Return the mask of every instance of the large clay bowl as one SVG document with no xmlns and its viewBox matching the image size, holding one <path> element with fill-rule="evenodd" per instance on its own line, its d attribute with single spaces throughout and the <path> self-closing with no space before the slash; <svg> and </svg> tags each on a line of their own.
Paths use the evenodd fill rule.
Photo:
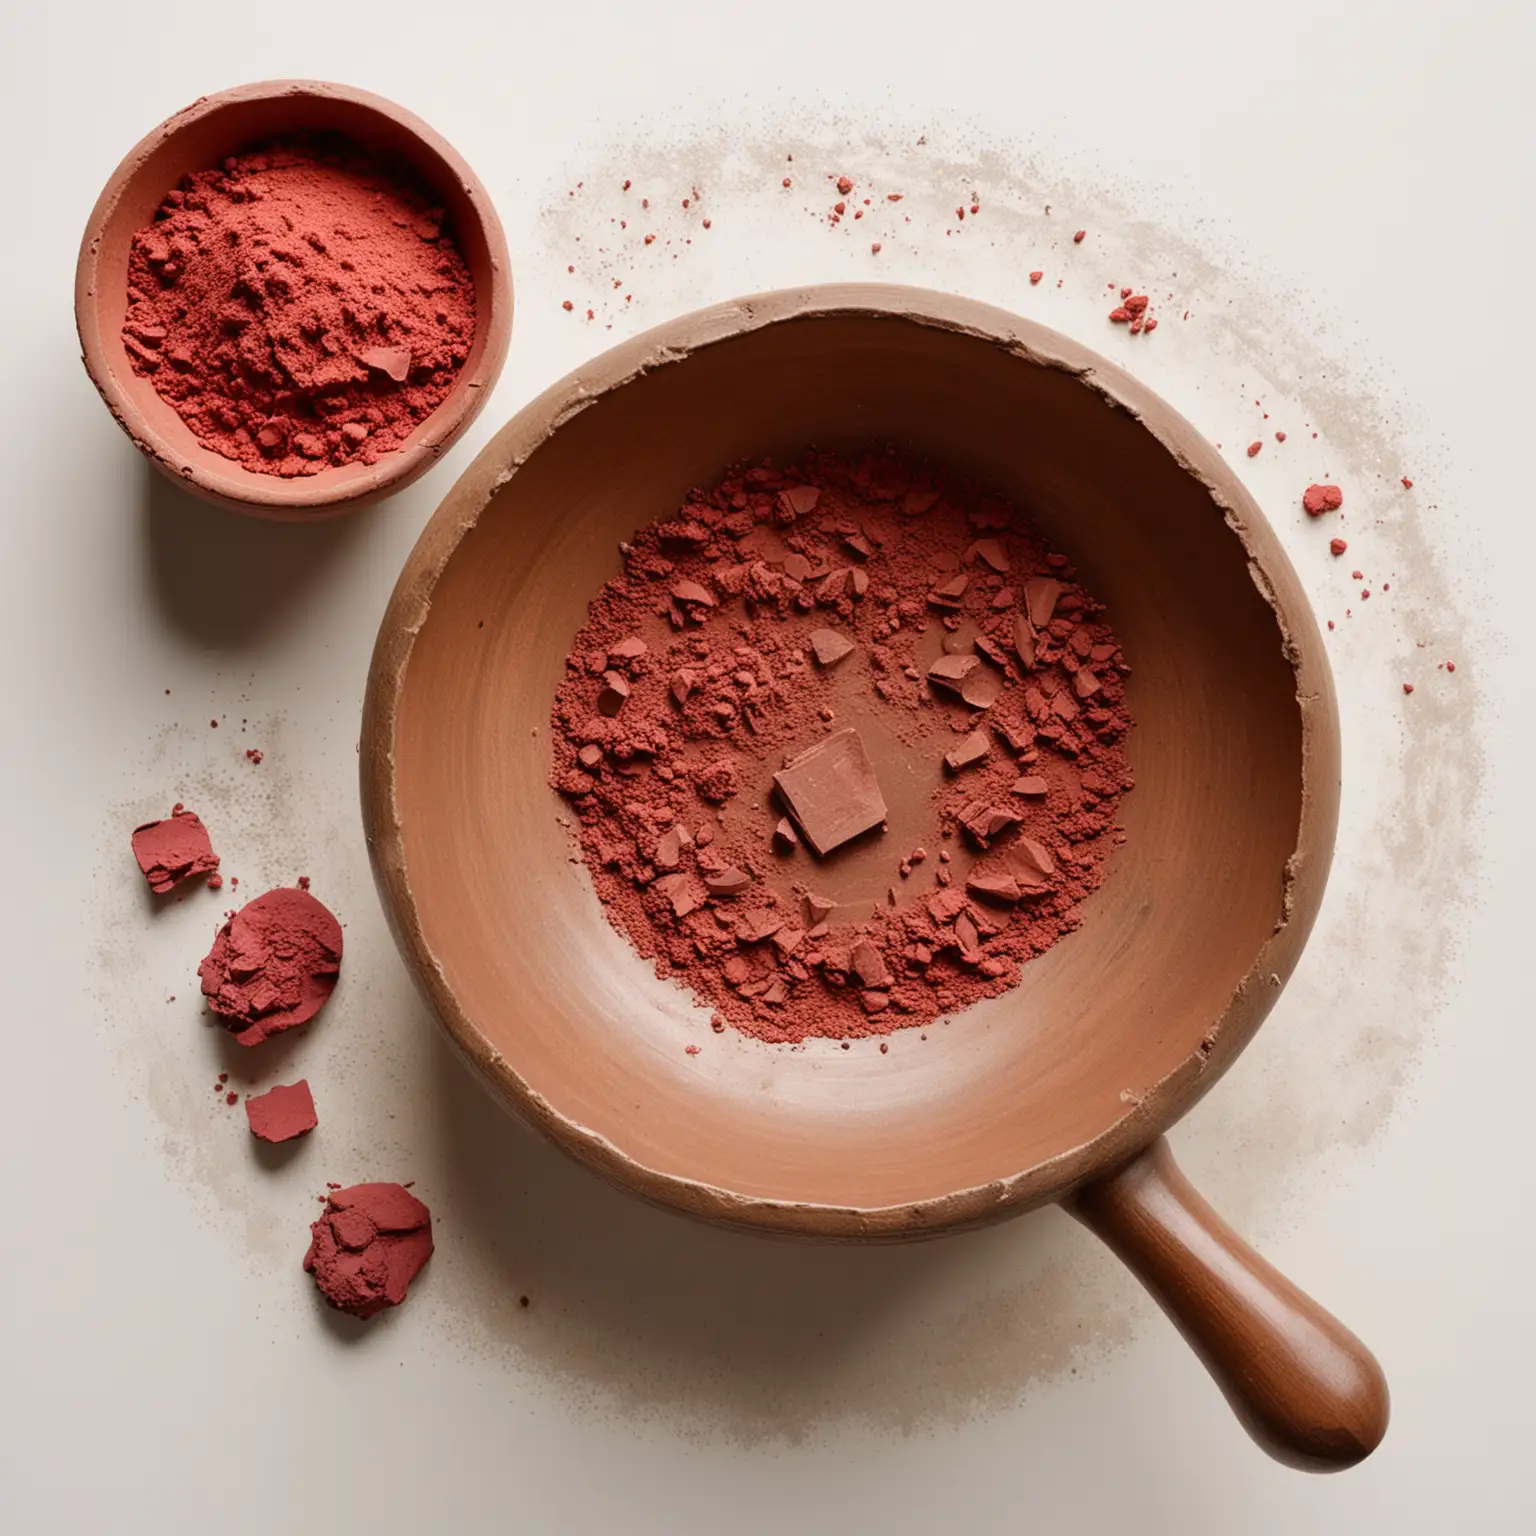
<svg viewBox="0 0 1536 1536">
<path fill-rule="evenodd" d="M 346 86 L 318 81 L 280 80 L 249 84 L 200 99 L 156 128 L 128 153 L 102 191 L 83 234 L 75 281 L 76 322 L 86 369 L 116 421 L 159 470 L 201 497 L 253 515 L 276 520 L 313 520 L 352 511 L 412 482 L 433 465 L 476 418 L 500 372 L 509 343 L 513 303 L 505 236 L 486 190 L 457 152 L 419 118 L 384 98 Z M 366 147 L 404 160 L 443 202 L 451 230 L 474 280 L 477 316 L 475 341 L 450 394 L 414 431 L 404 445 L 375 462 L 328 468 L 314 475 L 286 478 L 255 472 L 202 446 L 174 409 L 157 394 L 151 381 L 134 373 L 120 333 L 127 308 L 128 247 L 182 176 L 217 164 L 230 153 L 272 136 L 309 131 L 339 131 Z"/>
<path fill-rule="evenodd" d="M 809 1237 L 878 1240 L 928 1237 L 1061 1200 L 1121 1250 L 1194 1340 L 1250 1425 L 1278 1453 L 1308 1466 L 1342 1465 L 1366 1455 L 1386 1428 L 1386 1386 L 1365 1347 L 1249 1251 L 1182 1180 L 1158 1137 L 1215 1082 L 1264 1019 L 1302 950 L 1324 889 L 1337 813 L 1339 746 L 1333 687 L 1319 636 L 1292 569 L 1255 504 L 1217 453 L 1145 387 L 1069 340 L 997 309 L 920 290 L 859 285 L 763 295 L 694 314 L 614 349 L 545 392 L 501 431 L 448 495 L 405 567 L 377 640 L 364 718 L 363 810 L 379 886 L 402 949 L 459 1051 L 499 1098 L 572 1155 L 644 1198 L 719 1223 Z M 1132 665 L 1134 793 L 1123 804 L 1129 838 L 1078 932 L 1026 967 L 1021 986 L 891 1049 L 777 1048 L 709 1029 L 683 989 L 657 980 L 603 916 L 549 786 L 549 705 L 587 601 L 619 567 L 618 543 L 741 457 L 874 440 L 941 458 L 1010 490 L 1106 603 Z"/>
</svg>

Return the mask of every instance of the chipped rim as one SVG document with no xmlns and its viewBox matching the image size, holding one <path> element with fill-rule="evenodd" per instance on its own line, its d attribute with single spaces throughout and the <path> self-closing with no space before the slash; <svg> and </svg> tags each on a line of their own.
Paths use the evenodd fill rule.
<svg viewBox="0 0 1536 1536">
<path fill-rule="evenodd" d="M 387 98 L 351 86 L 319 80 L 281 79 L 249 83 L 199 98 L 155 127 L 130 149 L 113 172 L 92 209 L 81 238 L 74 281 L 75 322 L 84 368 L 116 423 L 156 469 L 201 498 L 246 514 L 277 521 L 320 521 L 354 511 L 408 485 L 432 467 L 478 416 L 501 372 L 509 345 L 513 315 L 512 279 L 505 235 L 489 193 L 460 154 L 422 119 Z M 138 393 L 153 386 L 133 373 L 119 339 L 102 329 L 98 290 L 100 246 L 105 226 L 153 153 L 166 142 L 211 115 L 248 103 L 282 99 L 337 101 L 392 122 L 442 163 L 467 198 L 486 242 L 491 276 L 486 292 L 476 291 L 477 308 L 484 305 L 485 344 L 478 360 L 460 372 L 451 395 L 424 420 L 431 428 L 417 440 L 319 489 L 309 477 L 281 477 L 248 470 L 231 460 L 227 466 L 191 460 L 155 426 L 138 404 Z"/>
<path fill-rule="evenodd" d="M 446 496 L 406 561 L 382 622 L 370 667 L 362 720 L 361 796 L 365 832 L 378 888 L 399 947 L 454 1047 L 494 1095 L 548 1139 L 609 1181 L 657 1205 L 718 1224 L 808 1238 L 893 1242 L 962 1230 L 1070 1197 L 1077 1187 L 1126 1163 L 1198 1102 L 1228 1068 L 1262 1023 L 1301 955 L 1322 899 L 1333 849 L 1339 801 L 1340 736 L 1333 681 L 1321 635 L 1295 571 L 1253 497 L 1211 444 L 1146 386 L 1082 345 L 1048 328 L 988 304 L 920 288 L 879 284 L 837 284 L 763 293 L 702 309 L 645 332 L 572 371 L 533 400 L 495 435 Z M 406 864 L 397 800 L 394 742 L 398 710 L 416 636 L 428 617 L 437 580 L 492 498 L 557 429 L 605 395 L 658 368 L 682 365 L 696 352 L 768 326 L 832 316 L 897 320 L 972 337 L 1030 365 L 1063 371 L 1136 419 L 1192 478 L 1203 485 L 1247 555 L 1250 577 L 1276 616 L 1277 643 L 1295 677 L 1302 744 L 1302 810 L 1277 902 L 1274 929 L 1195 1050 L 1098 1136 L 1062 1154 L 996 1180 L 905 1205 L 874 1207 L 802 1203 L 751 1196 L 649 1167 L 598 1133 L 563 1114 L 527 1083 L 462 1010 L 423 932 Z"/>
</svg>

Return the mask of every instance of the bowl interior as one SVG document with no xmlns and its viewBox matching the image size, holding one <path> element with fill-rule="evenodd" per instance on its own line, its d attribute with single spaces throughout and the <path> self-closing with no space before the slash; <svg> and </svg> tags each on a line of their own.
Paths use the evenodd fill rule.
<svg viewBox="0 0 1536 1536">
<path fill-rule="evenodd" d="M 642 1168 L 755 1200 L 864 1209 L 913 1206 L 1017 1176 L 1085 1144 L 1131 1114 L 1140 1095 L 1198 1054 L 1277 926 L 1302 814 L 1303 735 L 1296 683 L 1277 619 L 1212 494 L 1133 416 L 1062 368 L 1040 365 L 987 339 L 885 315 L 798 317 L 709 344 L 680 361 L 639 373 L 556 427 L 496 492 L 442 569 L 404 676 L 392 746 L 402 855 L 422 937 L 441 970 L 428 984 L 453 998 L 483 1068 L 524 1084 L 523 1108 Z M 883 1056 L 873 1042 L 773 1047 L 710 1029 L 707 1013 L 677 984 L 659 981 L 606 920 L 562 822 L 569 810 L 549 787 L 549 708 L 567 649 L 600 582 L 619 571 L 617 542 L 743 457 L 877 441 L 933 456 L 1006 488 L 1080 568 L 1085 585 L 1106 603 L 1134 670 L 1127 697 L 1139 723 L 1129 747 L 1138 786 L 1123 804 L 1128 837 L 1077 931 L 1027 967 L 1019 988 L 922 1031 L 897 1031 Z"/>
<path fill-rule="evenodd" d="M 88 362 L 115 412 L 170 459 L 169 467 L 206 493 L 267 508 L 271 514 L 339 502 L 349 506 L 407 480 L 429 465 L 476 413 L 503 360 L 509 316 L 492 311 L 509 308 L 504 240 L 484 193 L 449 148 L 407 114 L 385 101 L 338 87 L 276 83 L 267 88 L 245 87 L 194 105 L 151 135 L 124 163 L 95 210 L 87 237 L 88 283 L 77 297 Z M 257 473 L 203 447 L 173 408 L 132 367 L 120 333 L 127 308 L 128 255 L 134 234 L 150 222 L 165 196 L 187 174 L 217 165 L 226 156 L 270 137 L 303 132 L 339 131 L 370 150 L 404 160 L 440 199 L 475 286 L 477 335 L 451 393 L 401 447 L 372 465 L 345 465 L 290 479 Z"/>
</svg>

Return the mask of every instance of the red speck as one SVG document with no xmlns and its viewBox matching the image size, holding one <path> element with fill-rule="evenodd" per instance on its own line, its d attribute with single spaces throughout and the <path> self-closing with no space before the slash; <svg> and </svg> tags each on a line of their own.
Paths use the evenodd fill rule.
<svg viewBox="0 0 1536 1536">
<path fill-rule="evenodd" d="M 1341 556 L 1345 553 L 1348 547 L 1346 541 L 1342 538 L 1335 537 L 1331 539 L 1329 547 L 1332 555 L 1336 557 Z"/>
<path fill-rule="evenodd" d="M 889 1047 L 887 1042 L 881 1042 L 879 1049 L 882 1054 L 887 1054 Z"/>
<path fill-rule="evenodd" d="M 589 308 L 586 312 L 586 317 L 588 321 L 592 321 L 595 317 L 593 310 Z"/>
<path fill-rule="evenodd" d="M 782 180 L 782 186 L 787 189 L 791 187 L 791 179 L 787 177 Z"/>
<path fill-rule="evenodd" d="M 839 193 L 845 196 L 852 190 L 853 184 L 850 178 L 841 175 L 837 180 L 837 189 Z"/>
<path fill-rule="evenodd" d="M 893 202 L 897 202 L 903 199 L 904 194 L 898 193 L 892 193 L 887 195 L 887 201 Z"/>
<path fill-rule="evenodd" d="M 1407 682 L 1402 684 L 1403 691 L 1405 695 L 1411 695 L 1414 691 L 1414 684 Z"/>
<path fill-rule="evenodd" d="M 1369 589 L 1362 589 L 1361 594 L 1362 600 L 1367 600 L 1371 595 Z"/>
<path fill-rule="evenodd" d="M 833 211 L 840 216 L 846 212 L 846 206 L 845 202 L 841 200 L 834 204 Z"/>
<path fill-rule="evenodd" d="M 1283 431 L 1277 431 L 1274 435 L 1277 442 L 1282 443 L 1286 441 L 1287 434 Z"/>
<path fill-rule="evenodd" d="M 882 247 L 880 242 L 874 242 L 871 246 L 871 254 L 877 254 L 881 251 Z"/>
<path fill-rule="evenodd" d="M 1073 236 L 1073 243 L 1080 244 L 1085 238 L 1086 234 L 1086 230 L 1077 230 Z"/>
<path fill-rule="evenodd" d="M 565 311 L 569 312 L 573 310 L 574 306 L 572 301 L 567 300 L 562 302 L 562 307 Z"/>
<path fill-rule="evenodd" d="M 1256 440 L 1248 445 L 1246 452 L 1248 457 L 1253 458 L 1257 456 L 1262 449 L 1263 445 L 1262 441 Z"/>
<path fill-rule="evenodd" d="M 647 234 L 644 238 L 643 243 L 648 246 L 655 242 L 655 234 Z"/>
<path fill-rule="evenodd" d="M 232 1091 L 225 1094 L 225 1102 L 227 1106 L 234 1106 L 238 1101 L 238 1094 Z"/>
<path fill-rule="evenodd" d="M 1029 280 L 1032 285 L 1037 285 L 1042 279 L 1044 275 L 1042 271 L 1036 270 L 1029 273 Z"/>
<path fill-rule="evenodd" d="M 1327 628 L 1331 631 L 1335 629 L 1335 622 L 1331 619 L 1327 621 Z"/>
<path fill-rule="evenodd" d="M 1446 672 L 1454 673 L 1456 669 L 1456 664 L 1448 660 L 1445 664 Z"/>
<path fill-rule="evenodd" d="M 1414 483 L 1411 478 L 1405 476 L 1401 478 L 1401 483 L 1404 489 L 1411 489 Z"/>
<path fill-rule="evenodd" d="M 209 723 L 211 728 L 218 728 L 219 721 L 215 718 L 211 718 Z"/>
<path fill-rule="evenodd" d="M 218 1076 L 218 1082 L 222 1085 L 228 1081 L 229 1072 L 221 1072 Z"/>
<path fill-rule="evenodd" d="M 310 878 L 306 875 L 301 875 L 298 879 L 298 887 L 302 890 L 309 891 L 311 883 Z"/>
<path fill-rule="evenodd" d="M 621 190 L 628 191 L 632 184 L 631 180 L 626 178 L 622 184 Z"/>
<path fill-rule="evenodd" d="M 1124 287 L 1120 289 L 1120 298 L 1125 299 L 1131 297 L 1133 290 L 1129 287 Z M 1107 285 L 1112 288 L 1115 286 L 1112 282 Z"/>
<path fill-rule="evenodd" d="M 1131 311 L 1120 305 L 1111 311 L 1108 318 L 1113 323 L 1121 324 L 1130 322 L 1132 318 Z"/>
<path fill-rule="evenodd" d="M 712 227 L 712 221 L 708 218 L 702 219 L 702 226 L 704 229 L 708 229 Z"/>
<path fill-rule="evenodd" d="M 223 876 L 216 872 L 208 875 L 207 884 L 210 889 L 217 890 L 221 889 L 223 885 Z"/>
<path fill-rule="evenodd" d="M 695 1044 L 690 1044 L 685 1047 L 686 1055 L 694 1056 L 700 1053 L 700 1047 Z"/>
<path fill-rule="evenodd" d="M 567 272 L 568 270 L 568 274 L 572 274 L 576 271 L 574 265 L 568 265 Z"/>
</svg>

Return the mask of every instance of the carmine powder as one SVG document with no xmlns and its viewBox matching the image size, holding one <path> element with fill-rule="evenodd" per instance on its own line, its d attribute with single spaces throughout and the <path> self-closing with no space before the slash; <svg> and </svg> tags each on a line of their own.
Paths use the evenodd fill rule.
<svg viewBox="0 0 1536 1536">
<path fill-rule="evenodd" d="M 290 137 L 229 158 L 219 168 L 193 173 L 166 196 L 152 223 L 134 235 L 129 258 L 129 306 L 121 334 L 133 366 L 179 414 L 203 446 L 257 472 L 292 477 L 350 463 L 371 464 L 398 447 L 447 396 L 475 338 L 475 298 L 472 279 L 445 225 L 445 213 L 407 170 L 374 157 L 342 136 Z"/>
<path fill-rule="evenodd" d="M 591 603 L 554 704 L 552 782 L 574 808 L 582 855 L 609 918 L 663 977 L 676 977 L 741 1031 L 772 1042 L 878 1035 L 929 1022 L 1015 985 L 1023 965 L 1080 925 L 1080 902 L 1104 880 L 1120 798 L 1133 784 L 1123 746 L 1132 724 L 1123 693 L 1129 668 L 1102 608 L 1007 499 L 933 468 L 879 452 L 851 459 L 816 452 L 794 467 L 740 469 L 625 545 L 625 568 Z M 858 735 L 889 812 L 868 811 L 868 778 L 856 759 L 838 762 L 817 793 L 856 833 L 826 852 L 773 776 L 807 750 Z"/>
</svg>

